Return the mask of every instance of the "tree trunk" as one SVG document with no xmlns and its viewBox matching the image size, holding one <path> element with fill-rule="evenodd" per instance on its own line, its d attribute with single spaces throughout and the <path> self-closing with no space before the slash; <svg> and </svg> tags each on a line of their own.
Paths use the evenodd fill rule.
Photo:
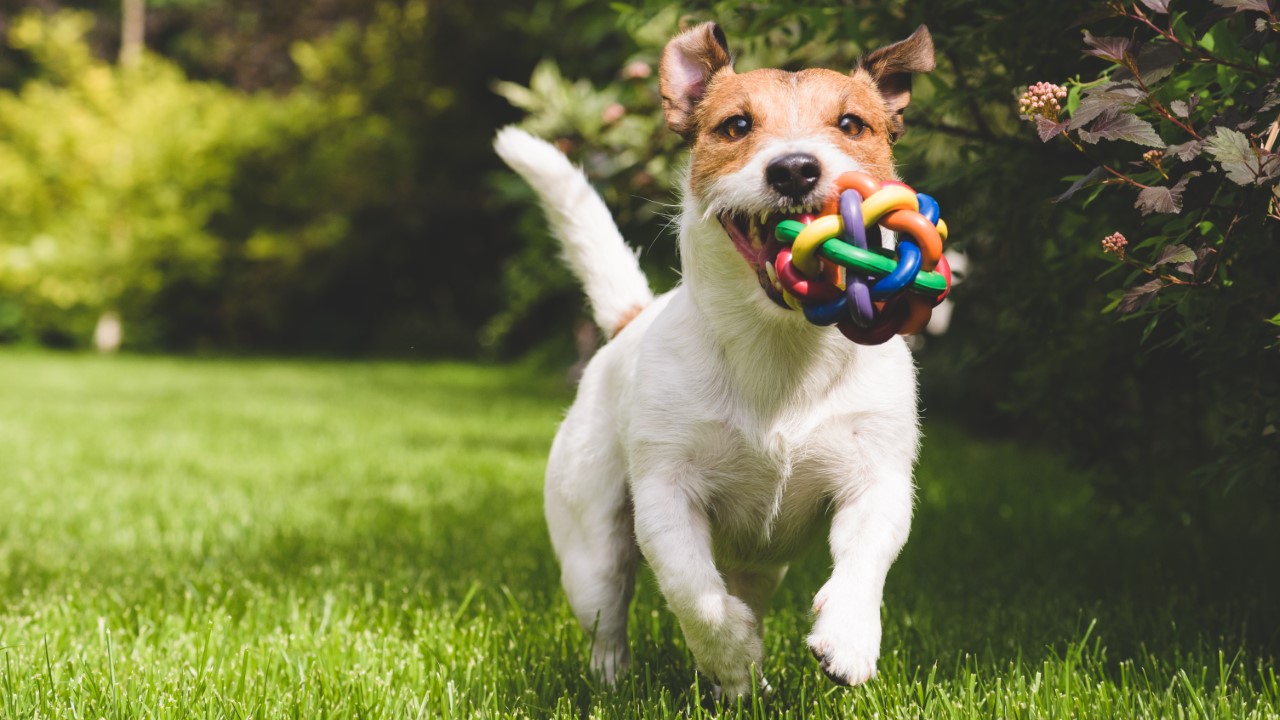
<svg viewBox="0 0 1280 720">
<path fill-rule="evenodd" d="M 131 67 L 136 65 L 140 59 L 145 43 L 145 0 L 122 0 L 122 19 L 121 42 L 119 62 L 122 67 Z"/>
</svg>

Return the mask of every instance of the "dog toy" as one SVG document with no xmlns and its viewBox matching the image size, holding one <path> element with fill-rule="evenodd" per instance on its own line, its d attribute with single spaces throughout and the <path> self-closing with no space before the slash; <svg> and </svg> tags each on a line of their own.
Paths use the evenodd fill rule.
<svg viewBox="0 0 1280 720">
<path fill-rule="evenodd" d="M 817 217 L 780 221 L 774 235 L 782 245 L 774 264 L 785 302 L 815 325 L 835 325 L 850 341 L 865 345 L 880 345 L 896 334 L 908 335 L 923 331 L 934 307 L 948 295 L 953 275 L 941 248 L 947 237 L 947 224 L 941 220 L 938 202 L 897 181 L 880 182 L 863 173 L 849 172 L 837 177 L 838 192 Z M 894 251 L 882 249 L 879 234 L 866 231 L 879 225 L 900 234 Z"/>
</svg>

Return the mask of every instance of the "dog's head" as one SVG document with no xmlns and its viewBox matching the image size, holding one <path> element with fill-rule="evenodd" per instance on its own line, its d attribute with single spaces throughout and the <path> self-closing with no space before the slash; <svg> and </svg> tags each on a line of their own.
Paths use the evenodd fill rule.
<svg viewBox="0 0 1280 720">
<path fill-rule="evenodd" d="M 891 143 L 904 131 L 903 112 L 911 97 L 911 73 L 930 71 L 934 66 L 933 40 L 923 25 L 907 39 L 865 55 L 849 74 L 816 68 L 793 73 L 768 68 L 736 74 L 724 34 L 715 23 L 704 23 L 671 39 L 664 51 L 660 68 L 660 85 L 667 125 L 688 140 L 691 153 L 686 203 L 692 203 L 701 218 L 717 221 L 771 299 L 781 305 L 781 295 L 768 272 L 779 247 L 773 237 L 778 221 L 818 210 L 835 191 L 834 179 L 843 172 L 857 169 L 883 180 L 893 178 Z"/>
</svg>

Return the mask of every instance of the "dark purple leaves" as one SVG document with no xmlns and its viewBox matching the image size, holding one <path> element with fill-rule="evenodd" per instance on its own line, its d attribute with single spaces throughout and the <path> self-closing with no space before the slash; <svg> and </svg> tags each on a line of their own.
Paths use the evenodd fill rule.
<svg viewBox="0 0 1280 720">
<path fill-rule="evenodd" d="M 1167 264 L 1176 264 L 1192 262 L 1197 259 L 1197 253 L 1190 248 L 1181 244 L 1175 244 L 1163 248 L 1155 261 L 1150 267 L 1154 269 Z"/>
<path fill-rule="evenodd" d="M 1244 134 L 1229 128 L 1219 127 L 1205 143 L 1205 149 L 1220 163 L 1228 178 L 1239 185 L 1259 184 L 1274 177 L 1280 176 L 1280 156 L 1255 148 Z"/>
<path fill-rule="evenodd" d="M 1169 0 L 1139 0 L 1146 7 L 1156 13 L 1163 14 L 1167 14 L 1168 12 Z"/>
<path fill-rule="evenodd" d="M 1088 48 L 1084 53 L 1122 64 L 1133 47 L 1133 41 L 1123 37 L 1101 37 L 1093 36 L 1089 31 L 1085 29 L 1083 39 Z"/>
<path fill-rule="evenodd" d="M 1166 157 L 1174 156 L 1179 160 L 1183 162 L 1188 162 L 1201 154 L 1205 142 L 1198 140 L 1192 140 L 1185 143 L 1166 147 Z"/>
<path fill-rule="evenodd" d="M 1083 99 L 1073 115 L 1068 126 L 1068 130 L 1078 130 L 1108 110 L 1127 110 L 1135 105 L 1145 97 L 1145 93 L 1139 88 L 1131 84 L 1108 82 L 1085 91 Z"/>
<path fill-rule="evenodd" d="M 1141 189 L 1134 207 L 1140 210 L 1144 216 L 1154 212 L 1158 213 L 1177 214 L 1182 211 L 1182 196 L 1186 186 L 1190 179 L 1200 173 L 1190 173 L 1171 187 L 1157 186 Z"/>
<path fill-rule="evenodd" d="M 1145 85 L 1149 85 L 1166 77 L 1172 73 L 1177 64 L 1182 58 L 1183 51 L 1175 45 L 1165 42 L 1153 42 L 1142 47 L 1135 61 L 1138 74 Z M 1114 74 L 1115 79 L 1122 80 L 1132 78 L 1132 73 L 1126 68 L 1122 68 Z"/>
<path fill-rule="evenodd" d="M 1180 272 L 1193 277 L 1197 276 L 1202 269 L 1208 264 L 1208 261 L 1217 253 L 1213 248 L 1201 247 L 1195 250 L 1195 259 L 1192 261 L 1182 262 L 1175 267 L 1176 271 Z"/>
<path fill-rule="evenodd" d="M 1054 137 L 1064 132 L 1067 127 L 1068 123 L 1064 122 L 1055 122 L 1043 116 L 1036 116 L 1037 131 L 1042 142 L 1047 142 Z"/>
<path fill-rule="evenodd" d="M 1144 216 L 1154 212 L 1159 213 L 1178 214 L 1181 210 L 1181 197 L 1175 197 L 1170 187 L 1153 186 L 1141 189 L 1134 206 L 1140 210 Z"/>
<path fill-rule="evenodd" d="M 1091 125 L 1089 130 L 1080 130 L 1079 135 L 1082 140 L 1095 145 L 1099 140 L 1123 140 L 1157 148 L 1164 148 L 1165 144 L 1160 138 L 1151 124 L 1131 113 L 1108 110 L 1100 115 Z"/>
<path fill-rule="evenodd" d="M 1144 308 L 1150 304 L 1158 291 L 1164 287 L 1162 280 L 1157 279 L 1126 290 L 1117 307 L 1118 313 L 1125 314 L 1135 312 Z"/>
<path fill-rule="evenodd" d="M 1080 178 L 1071 184 L 1065 192 L 1053 199 L 1054 203 L 1061 202 L 1070 198 L 1085 186 L 1093 183 L 1106 175 L 1106 171 L 1101 167 L 1096 167 L 1086 175 Z"/>
<path fill-rule="evenodd" d="M 1267 0 L 1213 0 L 1214 3 L 1222 7 L 1231 9 L 1235 12 L 1250 11 L 1268 13 L 1269 11 Z"/>
</svg>

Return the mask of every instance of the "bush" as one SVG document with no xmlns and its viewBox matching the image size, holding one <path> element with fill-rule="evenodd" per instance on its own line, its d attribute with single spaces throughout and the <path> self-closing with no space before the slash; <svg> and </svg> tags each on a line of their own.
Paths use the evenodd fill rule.
<svg viewBox="0 0 1280 720">
<path fill-rule="evenodd" d="M 1279 268 L 1270 185 L 1232 181 L 1231 163 L 1254 164 L 1259 178 L 1273 167 L 1257 141 L 1272 116 L 1258 115 L 1253 126 L 1235 127 L 1268 106 L 1266 84 L 1276 77 L 1276 25 L 1258 1 L 1233 3 L 1243 14 L 1198 3 L 1178 12 L 1173 33 L 1187 47 L 1176 61 L 1137 46 L 1142 37 L 1124 30 L 1140 74 L 1157 58 L 1171 70 L 1153 93 L 1174 117 L 1213 136 L 1221 126 L 1245 134 L 1253 156 L 1225 129 L 1221 146 L 1207 146 L 1197 159 L 1155 166 L 1113 139 L 1086 149 L 1118 152 L 1105 161 L 1143 185 L 1168 188 L 1147 192 L 1141 203 L 1153 209 L 1182 192 L 1183 213 L 1141 215 L 1132 192 L 1104 192 L 1070 143 L 1041 144 L 1020 125 L 1016 88 L 1037 79 L 1097 74 L 1096 66 L 1082 72 L 1078 46 L 1068 39 L 1080 23 L 1133 22 L 1114 15 L 1134 5 L 1099 3 L 1094 17 L 1081 19 L 1079 5 L 1011 2 L 895 2 L 854 9 L 785 2 L 762 4 L 727 1 L 690 3 L 684 24 L 712 18 L 724 25 L 740 70 L 763 65 L 850 67 L 858 54 L 903 37 L 920 22 L 930 25 L 937 44 L 939 69 L 916 79 L 907 133 L 895 151 L 903 178 L 939 198 L 952 230 L 951 247 L 967 252 L 972 270 L 953 295 L 957 304 L 951 331 L 919 352 L 927 409 L 956 416 L 972 428 L 1012 433 L 1068 451 L 1080 464 L 1107 470 L 1098 477 L 1117 509 L 1142 503 L 1179 517 L 1204 518 L 1229 486 L 1246 481 L 1225 521 L 1263 522 L 1280 495 L 1276 424 L 1280 375 L 1273 319 L 1280 297 L 1264 279 Z M 660 128 L 613 136 L 553 101 L 556 93 L 594 94 L 595 108 L 620 101 L 628 114 L 657 121 L 652 78 L 642 92 L 625 76 L 591 89 L 548 72 L 526 90 L 499 89 L 532 113 L 529 123 L 569 147 L 626 217 L 667 197 L 662 183 L 639 199 L 631 178 L 647 168 L 628 163 L 656 152 L 660 169 L 679 167 L 679 152 Z M 650 63 L 683 19 L 655 0 L 621 11 L 640 60 Z M 1124 57 L 1115 56 L 1101 81 L 1073 81 L 1068 110 L 1123 80 Z M 1101 240 L 1119 229 L 1131 239 L 1129 278 L 1107 272 Z M 1259 71 L 1236 73 L 1205 61 L 1201 50 Z M 1177 144 L 1176 123 L 1162 116 L 1151 128 L 1167 142 Z M 1142 284 L 1163 275 L 1200 283 L 1212 273 L 1215 280 L 1191 287 L 1163 279 L 1159 291 Z M 656 224 L 623 226 L 629 236 L 647 241 Z M 1072 179 L 1085 179 L 1077 197 L 1054 204 Z M 604 147 L 604 163 L 593 163 L 585 146 Z M 1135 289 L 1121 314 L 1126 291 L 1115 286 L 1117 278 Z M 1176 117 L 1173 99 L 1188 104 L 1188 118 Z M 1235 208 L 1243 200 L 1251 209 L 1232 224 Z M 1139 119 L 1157 112 L 1150 104 L 1137 110 Z M 1117 132 L 1081 123 L 1087 133 Z M 1190 108 L 1193 88 L 1202 99 Z"/>
<path fill-rule="evenodd" d="M 282 98 L 238 93 L 216 84 L 191 82 L 175 66 L 152 54 L 132 69 L 117 68 L 93 58 L 82 38 L 93 21 L 85 12 L 46 16 L 28 12 L 11 26 L 10 43 L 33 58 L 39 73 L 16 93 L 0 93 L 0 258 L 0 295 L 6 298 L 0 317 L 0 332 L 10 337 L 30 336 L 59 344 L 85 344 L 99 314 L 118 310 L 125 319 L 128 342 L 141 348 L 186 342 L 205 313 L 173 305 L 180 295 L 214 295 L 231 271 L 295 265 L 346 237 L 348 221 L 341 204 L 319 204 L 314 185 L 289 197 L 306 201 L 286 227 L 258 224 L 241 234 L 227 231 L 227 217 L 240 210 L 237 196 L 248 169 L 261 159 L 321 137 L 344 139 L 377 134 L 377 121 L 358 118 L 358 110 L 303 91 Z M 323 170 L 326 178 L 342 176 L 335 168 L 316 168 L 320 163 L 346 165 L 350 153 L 332 151 L 301 153 L 308 164 L 293 170 Z M 270 184 L 275 191 L 289 190 L 290 174 L 277 172 Z M 361 141 L 335 144 L 349 151 Z"/>
</svg>

